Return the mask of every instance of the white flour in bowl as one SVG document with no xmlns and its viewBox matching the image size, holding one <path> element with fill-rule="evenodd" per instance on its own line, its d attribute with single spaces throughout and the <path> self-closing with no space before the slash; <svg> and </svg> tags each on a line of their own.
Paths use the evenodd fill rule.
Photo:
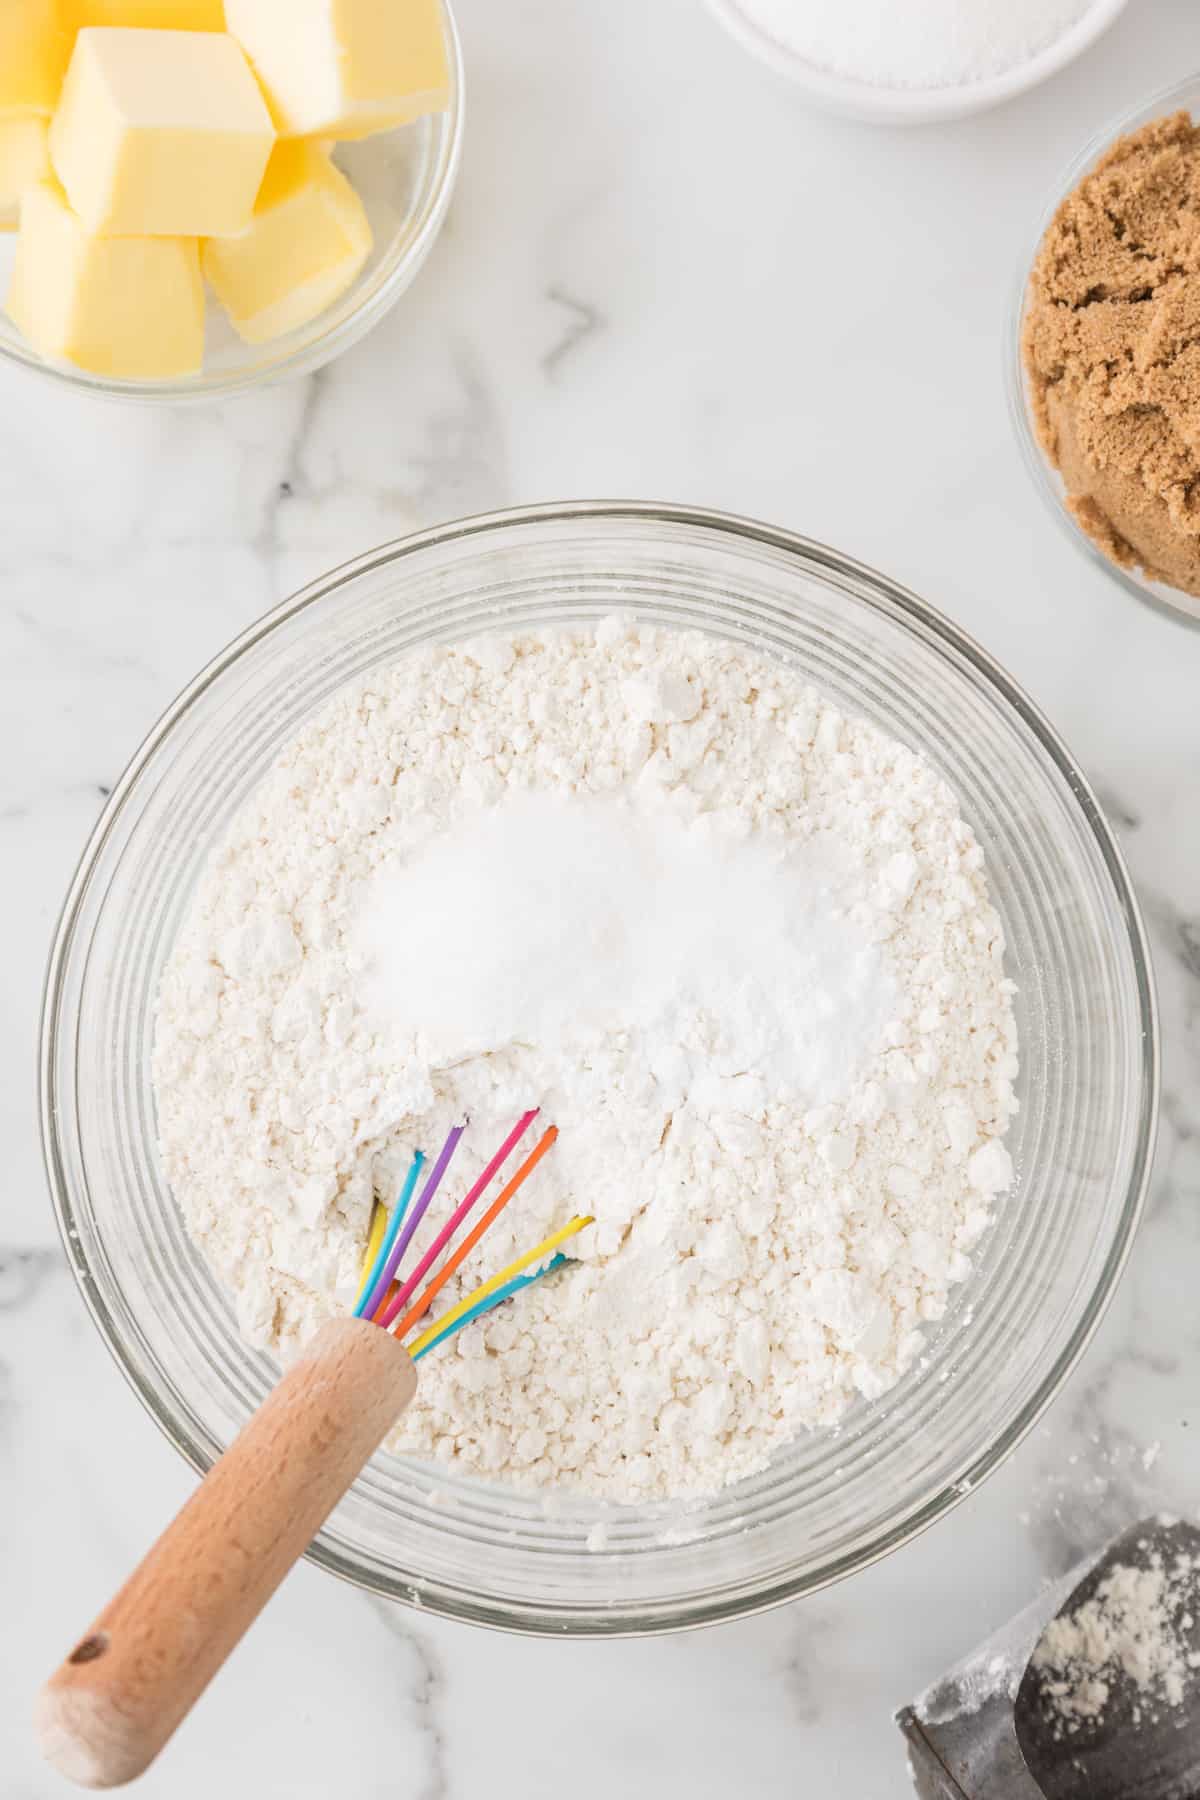
<svg viewBox="0 0 1200 1800">
<path fill-rule="evenodd" d="M 834 1423 L 857 1397 L 881 1395 L 910 1364 L 1013 1173 L 1002 1139 L 1014 1109 L 1015 1029 L 1000 924 L 987 896 L 982 855 L 948 788 L 920 757 L 830 707 L 795 674 L 732 643 L 609 620 L 599 628 L 423 651 L 336 700 L 287 747 L 214 856 L 161 982 L 154 1067 L 162 1157 L 191 1233 L 236 1297 L 241 1328 L 253 1343 L 287 1349 L 354 1297 L 373 1195 L 390 1203 L 414 1148 L 435 1151 L 452 1122 L 471 1117 L 463 1148 L 411 1254 L 414 1258 L 523 1108 L 539 1104 L 560 1140 L 444 1297 L 444 1305 L 578 1211 L 597 1219 L 572 1245 L 580 1266 L 550 1277 L 422 1361 L 419 1392 L 392 1447 L 527 1486 L 567 1486 L 618 1501 L 702 1495 L 754 1470 L 799 1430 Z"/>
</svg>

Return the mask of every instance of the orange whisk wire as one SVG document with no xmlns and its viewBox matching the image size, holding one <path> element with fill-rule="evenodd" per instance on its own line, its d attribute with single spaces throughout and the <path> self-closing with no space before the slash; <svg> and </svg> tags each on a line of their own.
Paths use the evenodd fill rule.
<svg viewBox="0 0 1200 1800">
<path fill-rule="evenodd" d="M 426 1312 L 438 1293 L 480 1240 L 552 1146 L 558 1135 L 557 1127 L 550 1126 L 537 1144 L 478 1222 L 463 1240 L 426 1288 L 419 1299 L 394 1328 L 394 1335 L 400 1339 Z"/>
</svg>

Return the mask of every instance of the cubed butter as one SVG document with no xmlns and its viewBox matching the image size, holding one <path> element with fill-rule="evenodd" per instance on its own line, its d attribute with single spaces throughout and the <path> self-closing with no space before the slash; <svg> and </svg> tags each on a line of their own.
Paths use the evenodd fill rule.
<svg viewBox="0 0 1200 1800">
<path fill-rule="evenodd" d="M 274 139 L 269 113 L 241 49 L 228 34 L 122 28 L 86 28 L 79 32 L 50 132 L 50 160 L 71 204 L 89 230 L 114 235 L 223 236 L 247 227 Z"/>
<path fill-rule="evenodd" d="M 441 0 L 225 0 L 226 27 L 240 41 L 256 70 L 280 135 L 352 139 L 392 127 L 449 105 L 449 74 Z"/>
<path fill-rule="evenodd" d="M 50 173 L 47 151 L 47 122 L 44 117 L 32 116 L 0 121 L 0 231 L 15 230 L 19 217 L 20 198 L 24 190 Z"/>
<path fill-rule="evenodd" d="M 202 248 L 202 271 L 240 336 L 249 343 L 264 342 L 305 324 L 332 303 L 358 275 L 371 248 L 372 234 L 362 202 L 350 182 L 319 145 L 302 139 L 277 143 L 268 166 L 250 226 L 237 236 L 207 239 Z"/>
<path fill-rule="evenodd" d="M 9 314 L 32 346 L 44 356 L 69 361 L 91 372 L 121 378 L 163 378 L 193 373 L 202 367 L 204 336 L 204 292 L 195 238 L 97 236 L 87 231 L 56 182 L 38 181 L 23 194 L 20 231 L 7 304 Z"/>
<path fill-rule="evenodd" d="M 71 9 L 72 21 L 76 27 L 100 26 L 192 30 L 222 32 L 225 26 L 222 0 L 65 0 Z"/>
<path fill-rule="evenodd" d="M 31 113 L 49 115 L 55 108 L 70 48 L 70 37 L 57 0 L 0 0 L 0 118 L 20 117 Z"/>
</svg>

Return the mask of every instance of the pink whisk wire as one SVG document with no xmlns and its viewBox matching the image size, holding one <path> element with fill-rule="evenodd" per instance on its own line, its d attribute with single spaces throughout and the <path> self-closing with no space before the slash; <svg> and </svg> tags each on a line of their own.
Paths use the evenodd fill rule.
<svg viewBox="0 0 1200 1800">
<path fill-rule="evenodd" d="M 538 1109 L 534 1108 L 524 1113 L 479 1176 L 396 1294 L 381 1312 L 377 1322 L 385 1329 L 390 1329 L 427 1272 L 457 1232 L 490 1183 L 538 1114 Z"/>
</svg>

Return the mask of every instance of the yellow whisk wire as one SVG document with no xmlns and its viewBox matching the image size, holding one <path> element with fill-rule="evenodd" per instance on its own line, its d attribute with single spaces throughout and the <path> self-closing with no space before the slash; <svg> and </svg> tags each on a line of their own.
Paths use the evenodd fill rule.
<svg viewBox="0 0 1200 1800">
<path fill-rule="evenodd" d="M 360 1271 L 360 1285 L 355 1303 L 362 1300 L 367 1278 L 375 1263 L 388 1223 L 388 1211 L 379 1201 L 375 1199 L 368 1238 Z"/>
<path fill-rule="evenodd" d="M 428 1345 L 445 1333 L 469 1310 L 533 1264 L 544 1260 L 560 1246 L 593 1222 L 592 1216 L 577 1216 L 533 1248 L 496 1273 L 437 1320 L 409 1346 L 410 1354 L 415 1357 Z"/>
</svg>

